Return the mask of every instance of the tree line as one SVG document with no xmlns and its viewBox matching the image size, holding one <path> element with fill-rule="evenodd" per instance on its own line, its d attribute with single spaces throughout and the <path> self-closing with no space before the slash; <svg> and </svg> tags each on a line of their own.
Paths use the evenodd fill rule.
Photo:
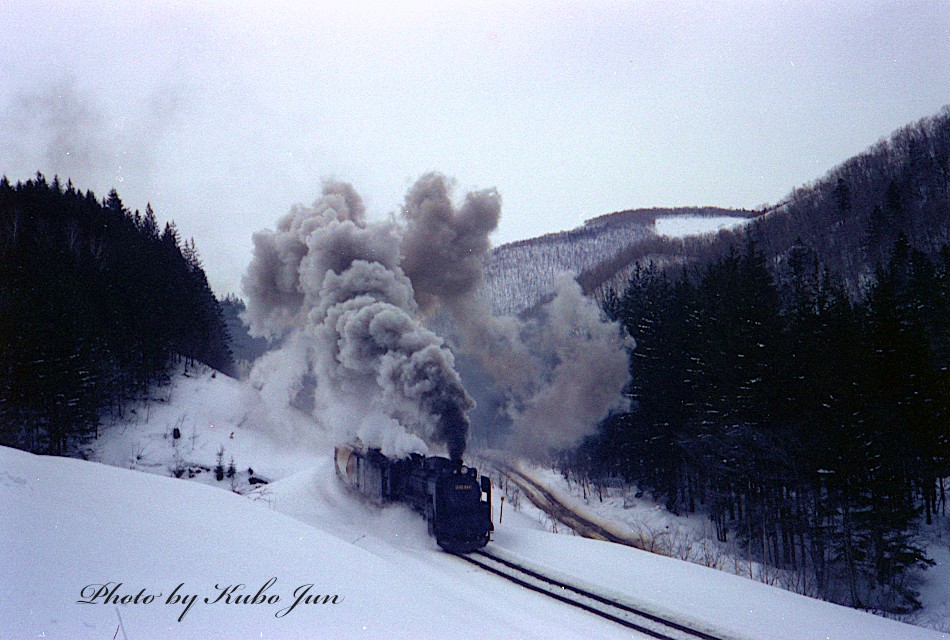
<svg viewBox="0 0 950 640">
<path fill-rule="evenodd" d="M 228 373 L 232 367 L 228 333 L 217 301 L 210 288 L 193 240 L 183 242 L 173 222 L 160 229 L 150 205 L 144 213 L 128 211 L 115 189 L 100 202 L 91 191 L 81 192 L 71 184 L 39 175 L 13 186 L 5 176 L 0 182 L 0 430 L 0 443 L 38 452 L 65 454 L 74 441 L 94 431 L 104 411 L 122 411 L 126 400 L 145 393 L 151 385 L 167 380 L 170 364 L 179 357 L 197 360 Z"/>
<path fill-rule="evenodd" d="M 906 236 L 899 235 L 857 301 L 807 244 L 797 241 L 780 260 L 770 260 L 750 236 L 709 265 L 673 272 L 637 263 L 624 291 L 607 293 L 604 307 L 638 342 L 631 356 L 631 410 L 603 422 L 600 433 L 574 454 L 573 464 L 592 475 L 622 476 L 655 496 L 673 513 L 703 512 L 714 522 L 719 540 L 737 541 L 753 559 L 810 576 L 815 591 L 830 600 L 858 607 L 905 613 L 920 606 L 913 584 L 914 570 L 930 565 L 918 536 L 919 526 L 947 510 L 944 480 L 950 473 L 950 249 L 944 246 L 935 259 L 912 247 Z"/>
</svg>

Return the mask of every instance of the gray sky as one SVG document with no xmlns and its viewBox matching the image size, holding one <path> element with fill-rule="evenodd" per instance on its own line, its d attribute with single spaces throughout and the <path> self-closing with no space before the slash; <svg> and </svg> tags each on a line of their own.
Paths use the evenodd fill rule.
<svg viewBox="0 0 950 640">
<path fill-rule="evenodd" d="M 351 182 L 364 198 L 372 219 L 399 209 L 409 185 L 426 171 L 437 170 L 456 178 L 458 199 L 470 188 L 498 187 L 504 201 L 495 244 L 573 227 L 589 217 L 636 207 L 709 205 L 750 208 L 775 201 L 898 128 L 950 104 L 950 6 L 949 2 L 552 2 L 204 2 L 42 2 L 23 0 L 0 5 L 0 173 L 22 180 L 41 170 L 104 196 L 114 186 L 133 210 L 151 202 L 161 222 L 174 218 L 184 238 L 194 237 L 216 293 L 239 292 L 241 275 L 250 261 L 251 233 L 274 224 L 295 203 L 312 203 L 327 176 Z"/>
</svg>

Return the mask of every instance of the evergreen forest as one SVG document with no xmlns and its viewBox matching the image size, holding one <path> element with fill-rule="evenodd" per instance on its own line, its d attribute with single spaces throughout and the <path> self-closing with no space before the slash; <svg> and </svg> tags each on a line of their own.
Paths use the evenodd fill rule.
<svg viewBox="0 0 950 640">
<path fill-rule="evenodd" d="M 930 564 L 918 536 L 919 526 L 947 510 L 944 480 L 950 473 L 950 377 L 950 249 L 944 246 L 936 259 L 912 247 L 905 235 L 899 235 L 859 299 L 854 300 L 813 249 L 798 241 L 781 261 L 768 260 L 751 235 L 712 263 L 674 273 L 638 263 L 623 291 L 608 294 L 603 306 L 610 317 L 619 320 L 637 344 L 631 355 L 631 410 L 606 420 L 599 434 L 574 455 L 573 464 L 590 476 L 626 478 L 677 514 L 702 513 L 713 521 L 719 541 L 738 541 L 751 559 L 801 575 L 803 592 L 853 606 L 899 613 L 919 608 L 913 577 Z"/>
<path fill-rule="evenodd" d="M 128 400 L 142 396 L 153 384 L 167 381 L 171 365 L 179 358 L 197 360 L 226 373 L 232 370 L 229 338 L 219 305 L 210 288 L 193 241 L 182 241 L 173 222 L 160 229 L 150 205 L 143 214 L 126 209 L 115 189 L 101 201 L 90 191 L 82 193 L 71 184 L 37 174 L 36 178 L 13 185 L 4 177 L 0 183 L 0 444 L 37 452 L 65 455 L 83 437 L 93 434 L 105 412 L 122 412 Z"/>
</svg>

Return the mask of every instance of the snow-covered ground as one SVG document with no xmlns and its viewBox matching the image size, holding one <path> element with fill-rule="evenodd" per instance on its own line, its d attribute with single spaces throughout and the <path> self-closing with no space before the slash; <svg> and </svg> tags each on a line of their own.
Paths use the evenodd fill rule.
<svg viewBox="0 0 950 640">
<path fill-rule="evenodd" d="M 0 638 L 445 638 L 632 638 L 632 632 L 490 576 L 439 550 L 427 535 L 424 521 L 403 507 L 372 508 L 341 488 L 332 470 L 331 445 L 308 417 L 268 404 L 247 385 L 200 368 L 177 377 L 161 399 L 139 408 L 130 420 L 107 427 L 86 455 L 101 462 L 42 457 L 0 447 L 0 529 L 4 551 L 0 559 Z M 530 509 L 515 510 L 508 504 L 491 546 L 538 566 L 592 584 L 656 611 L 702 625 L 725 638 L 943 638 L 947 635 L 836 606 L 701 566 L 621 546 L 553 533 Z M 234 458 L 235 476 L 217 481 L 213 470 L 221 447 L 224 467 Z M 241 595 L 253 600 L 260 591 L 259 604 L 235 602 Z M 268 485 L 250 485 L 251 478 L 270 480 Z M 171 478 L 176 469 L 186 480 Z"/>
<path fill-rule="evenodd" d="M 748 223 L 749 219 L 740 217 L 720 216 L 673 216 L 656 218 L 655 231 L 657 235 L 680 238 L 690 236 L 714 233 L 724 229 L 731 230 Z"/>
</svg>

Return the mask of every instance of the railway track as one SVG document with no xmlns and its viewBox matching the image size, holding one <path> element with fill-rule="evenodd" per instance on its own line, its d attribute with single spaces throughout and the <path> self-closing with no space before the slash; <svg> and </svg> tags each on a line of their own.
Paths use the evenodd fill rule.
<svg viewBox="0 0 950 640">
<path fill-rule="evenodd" d="M 503 471 L 515 480 L 519 487 L 528 494 L 529 499 L 537 506 L 548 513 L 552 517 L 570 527 L 584 537 L 603 540 L 615 543 L 626 544 L 627 541 L 613 533 L 604 529 L 570 509 L 544 487 L 536 483 L 520 472 L 510 467 L 504 467 Z"/>
<path fill-rule="evenodd" d="M 662 640 L 728 640 L 723 637 L 717 636 L 596 593 L 586 588 L 574 585 L 485 551 L 478 551 L 468 555 L 457 555 L 460 559 L 521 586 L 648 636 Z"/>
<path fill-rule="evenodd" d="M 655 546 L 647 544 L 642 538 L 631 535 L 621 535 L 585 517 L 564 503 L 546 488 L 507 464 L 495 462 L 496 468 L 513 480 L 533 504 L 557 521 L 567 526 L 583 537 L 611 542 L 657 553 Z"/>
</svg>

